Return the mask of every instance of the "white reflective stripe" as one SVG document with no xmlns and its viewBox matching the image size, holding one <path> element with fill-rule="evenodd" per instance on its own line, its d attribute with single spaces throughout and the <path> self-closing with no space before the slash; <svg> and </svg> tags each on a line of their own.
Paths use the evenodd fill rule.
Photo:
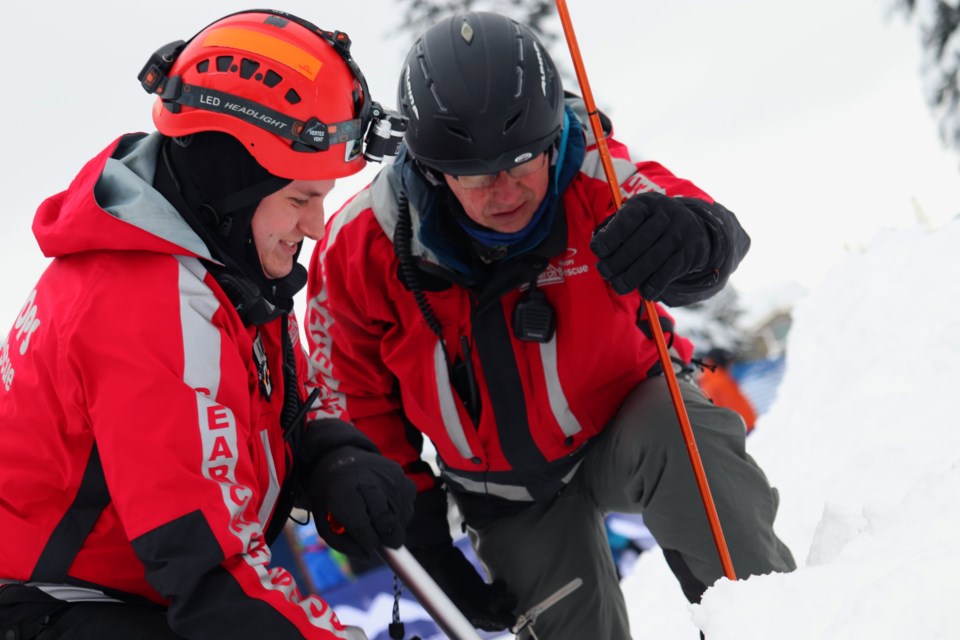
<svg viewBox="0 0 960 640">
<path fill-rule="evenodd" d="M 449 375 L 443 343 L 438 338 L 434 353 L 434 361 L 435 373 L 441 416 L 448 436 L 461 456 L 466 459 L 472 459 L 474 455 L 469 446 L 458 412 Z"/>
<path fill-rule="evenodd" d="M 452 482 L 458 485 L 470 493 L 494 495 L 512 501 L 535 501 L 527 488 L 517 485 L 511 485 L 486 481 L 482 482 L 470 479 L 456 474 L 445 468 L 443 472 L 444 481 Z M 580 467 L 583 461 L 579 460 L 574 466 L 560 481 L 564 486 L 569 483 Z"/>
<path fill-rule="evenodd" d="M 357 218 L 366 210 L 372 206 L 372 197 L 370 188 L 368 187 L 355 195 L 352 200 L 348 203 L 331 219 L 326 234 L 325 252 L 334 245 L 342 229 L 348 224 Z"/>
<path fill-rule="evenodd" d="M 203 455 L 201 471 L 205 477 L 218 484 L 224 505 L 230 516 L 229 531 L 241 541 L 244 561 L 251 567 L 264 590 L 281 593 L 286 600 L 301 607 L 313 626 L 324 629 L 338 638 L 349 638 L 349 632 L 334 624 L 335 614 L 326 603 L 314 596 L 304 598 L 299 594 L 292 576 L 282 567 L 267 568 L 272 554 L 264 539 L 261 524 L 273 509 L 279 493 L 279 484 L 265 430 L 261 432 L 270 478 L 258 516 L 260 520 L 247 520 L 245 511 L 254 494 L 253 489 L 237 483 L 235 472 L 239 450 L 236 419 L 231 409 L 216 402 L 220 381 L 220 359 L 221 338 L 219 330 L 212 322 L 213 315 L 221 306 L 212 292 L 203 280 L 207 272 L 195 258 L 180 258 L 181 321 L 185 356 L 184 381 L 196 390 L 199 425 Z"/>
<path fill-rule="evenodd" d="M 38 582 L 27 582 L 24 586 L 34 587 L 42 591 L 48 595 L 59 600 L 70 602 L 120 602 L 122 601 L 109 596 L 100 590 L 69 585 Z M 0 585 L 5 584 L 4 580 L 0 579 Z M 8 582 L 19 584 L 13 580 Z"/>
<path fill-rule="evenodd" d="M 280 486 L 269 440 L 267 428 L 260 431 L 260 437 L 266 462 L 268 467 L 269 483 L 262 502 L 258 515 L 258 519 L 262 527 L 266 527 L 277 501 L 280 490 Z"/>
<path fill-rule="evenodd" d="M 253 494 L 253 490 L 236 482 L 235 471 L 239 449 L 236 420 L 233 411 L 216 400 L 220 385 L 221 335 L 211 319 L 220 305 L 212 291 L 203 281 L 197 269 L 200 265 L 194 259 L 181 260 L 179 285 L 181 296 L 181 327 L 184 344 L 184 382 L 196 391 L 198 419 L 203 454 L 201 466 L 202 475 L 218 484 L 224 505 L 230 515 L 231 531 L 241 539 L 245 550 L 250 548 L 254 533 L 259 531 L 257 523 L 244 520 L 243 511 Z"/>
<path fill-rule="evenodd" d="M 382 229 L 392 244 L 395 240 L 395 231 L 399 220 L 400 210 L 398 194 L 403 188 L 395 165 L 378 173 L 373 180 L 368 190 L 371 196 L 369 203 L 362 203 L 372 208 L 374 216 Z M 435 253 L 422 244 L 418 233 L 414 232 L 410 238 L 412 255 L 425 259 L 429 262 L 439 264 L 440 260 Z M 420 228 L 420 213 L 414 205 L 408 201 L 407 205 L 410 216 L 411 228 L 415 230 Z"/>
<path fill-rule="evenodd" d="M 180 307 L 181 324 L 184 353 L 184 382 L 193 389 L 205 389 L 211 398 L 215 398 L 219 389 L 220 377 L 220 339 L 219 332 L 213 324 L 213 316 L 220 307 L 219 302 L 204 281 L 206 270 L 196 258 L 179 257 L 180 266 L 179 275 Z"/>
<path fill-rule="evenodd" d="M 470 493 L 494 495 L 512 501 L 527 501 L 532 502 L 534 499 L 527 489 L 523 486 L 502 484 L 490 482 L 482 482 L 469 479 L 447 471 L 444 474 L 444 479 L 455 483 Z"/>
<path fill-rule="evenodd" d="M 319 280 L 320 288 L 315 296 L 307 299 L 306 330 L 310 351 L 306 354 L 309 372 L 308 381 L 319 380 L 317 385 L 308 382 L 308 391 L 319 387 L 321 392 L 316 408 L 312 408 L 316 417 L 326 417 L 341 418 L 346 412 L 346 397 L 339 392 L 340 380 L 334 376 L 332 360 L 333 343 L 331 332 L 334 320 L 327 307 L 328 297 L 327 278 L 325 273 L 327 253 L 334 245 L 342 229 L 361 214 L 369 206 L 370 196 L 368 187 L 359 193 L 332 218 L 326 233 L 325 243 L 319 263 L 321 271 Z"/>
<path fill-rule="evenodd" d="M 255 532 L 259 529 L 255 524 L 244 520 L 242 512 L 254 493 L 251 488 L 236 484 L 235 469 L 239 452 L 236 419 L 231 409 L 217 402 L 220 381 L 221 339 L 219 330 L 213 323 L 213 315 L 221 306 L 213 293 L 203 280 L 206 272 L 196 259 L 180 259 L 181 328 L 184 344 L 184 382 L 196 391 L 198 421 L 203 453 L 201 468 L 202 475 L 218 484 L 224 506 L 230 515 L 231 531 L 242 540 L 244 550 L 249 549 Z"/>
<path fill-rule="evenodd" d="M 549 342 L 540 344 L 540 352 L 549 403 L 555 419 L 566 436 L 572 436 L 582 431 L 582 426 L 572 412 L 569 406 L 559 379 L 557 356 L 556 331 Z"/>
</svg>

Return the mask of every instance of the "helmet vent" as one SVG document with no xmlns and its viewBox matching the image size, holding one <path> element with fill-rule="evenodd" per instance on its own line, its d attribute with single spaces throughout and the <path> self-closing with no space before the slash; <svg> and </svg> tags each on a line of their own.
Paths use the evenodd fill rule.
<svg viewBox="0 0 960 640">
<path fill-rule="evenodd" d="M 263 81 L 264 84 L 269 87 L 272 88 L 279 84 L 282 80 L 281 76 L 272 70 L 268 70 L 265 75 Z"/>
<path fill-rule="evenodd" d="M 233 62 L 233 56 L 218 56 L 216 59 L 216 64 L 217 70 L 221 72 L 225 72 L 229 70 Z"/>
<path fill-rule="evenodd" d="M 519 66 L 515 68 L 517 84 L 513 98 L 518 98 L 522 95 L 523 87 L 523 67 Z"/>
<path fill-rule="evenodd" d="M 209 68 L 209 60 L 203 60 L 196 64 L 196 69 L 198 73 L 206 73 Z"/>
<path fill-rule="evenodd" d="M 515 126 L 519 121 L 523 113 L 522 111 L 518 111 L 518 112 L 512 115 L 505 120 L 504 124 L 503 133 L 507 134 L 511 128 Z"/>
<path fill-rule="evenodd" d="M 443 112 L 447 112 L 448 110 L 445 105 L 441 99 L 436 87 L 435 83 L 430 83 L 430 90 L 433 97 L 436 102 L 439 109 Z"/>
<path fill-rule="evenodd" d="M 285 98 L 289 104 L 296 104 L 301 102 L 301 98 L 297 92 L 290 88 L 286 93 Z"/>
<path fill-rule="evenodd" d="M 240 72 L 240 76 L 245 79 L 250 79 L 260 66 L 260 63 L 246 58 L 241 59 Z"/>
<path fill-rule="evenodd" d="M 469 142 L 473 142 L 473 139 L 467 130 L 460 127 L 448 126 L 448 130 L 453 134 Z"/>
</svg>

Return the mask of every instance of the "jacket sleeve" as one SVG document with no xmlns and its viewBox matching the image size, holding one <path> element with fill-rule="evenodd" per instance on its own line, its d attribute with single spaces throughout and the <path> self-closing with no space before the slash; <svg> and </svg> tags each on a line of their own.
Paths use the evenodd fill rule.
<svg viewBox="0 0 960 640">
<path fill-rule="evenodd" d="M 324 241 L 316 247 L 311 260 L 308 288 L 308 338 L 310 369 L 310 384 L 320 388 L 324 406 L 313 417 L 333 417 L 352 423 L 372 440 L 384 455 L 399 463 L 421 491 L 436 486 L 436 479 L 426 462 L 421 459 L 423 436 L 408 424 L 401 405 L 398 380 L 381 358 L 381 346 L 392 326 L 388 308 L 390 295 L 381 284 L 394 266 L 392 246 L 376 225 L 344 231 L 358 211 L 353 209 L 359 197 L 331 218 Z M 359 215 L 372 215 L 369 209 L 360 208 Z"/>
<path fill-rule="evenodd" d="M 711 251 L 705 269 L 672 283 L 661 301 L 670 306 L 684 306 L 707 299 L 722 289 L 749 249 L 750 239 L 734 214 L 690 181 L 677 177 L 662 165 L 652 161 L 633 162 L 625 145 L 609 137 L 607 142 L 624 199 L 645 191 L 656 191 L 675 198 L 681 202 L 703 222 L 711 237 Z M 587 189 L 597 224 L 613 213 L 613 202 L 596 146 L 588 134 L 587 153 L 581 170 L 588 176 Z"/>
<path fill-rule="evenodd" d="M 149 584 L 169 602 L 167 619 L 176 636 L 191 639 L 208 638 L 318 640 L 350 637 L 328 605 L 316 596 L 303 597 L 287 570 L 271 565 L 263 530 L 276 496 L 270 495 L 276 484 L 265 481 L 267 465 L 273 470 L 271 449 L 284 444 L 272 431 L 280 428 L 251 402 L 248 371 L 242 356 L 251 343 L 232 310 L 225 310 L 197 262 L 142 255 L 89 290 L 89 305 L 78 313 L 67 356 L 79 376 L 111 499 Z"/>
</svg>

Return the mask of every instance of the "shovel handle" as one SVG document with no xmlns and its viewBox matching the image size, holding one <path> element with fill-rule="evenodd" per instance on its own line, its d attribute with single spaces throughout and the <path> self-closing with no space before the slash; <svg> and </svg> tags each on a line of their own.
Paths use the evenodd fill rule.
<svg viewBox="0 0 960 640">
<path fill-rule="evenodd" d="M 426 571 L 406 548 L 402 546 L 396 549 L 381 546 L 379 554 L 385 562 L 403 582 L 446 635 L 452 640 L 483 640 L 472 625 Z"/>
</svg>

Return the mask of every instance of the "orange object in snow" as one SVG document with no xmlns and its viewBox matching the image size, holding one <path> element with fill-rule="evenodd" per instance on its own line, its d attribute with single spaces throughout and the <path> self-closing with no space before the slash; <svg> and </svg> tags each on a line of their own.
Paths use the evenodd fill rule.
<svg viewBox="0 0 960 640">
<path fill-rule="evenodd" d="M 704 392 L 715 404 L 735 411 L 743 417 L 748 434 L 753 430 L 756 420 L 756 412 L 751 402 L 742 392 L 736 380 L 730 373 L 728 368 L 718 365 L 712 370 L 708 367 L 704 369 L 702 375 L 698 380 L 700 387 Z"/>
</svg>

